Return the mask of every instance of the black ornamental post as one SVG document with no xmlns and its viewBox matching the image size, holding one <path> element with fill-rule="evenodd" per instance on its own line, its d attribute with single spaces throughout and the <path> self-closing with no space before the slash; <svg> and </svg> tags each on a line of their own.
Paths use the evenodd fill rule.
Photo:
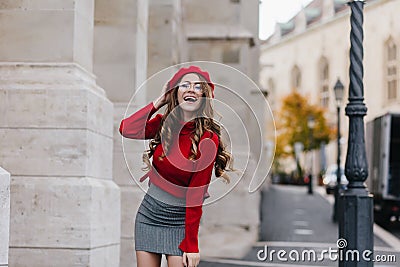
<svg viewBox="0 0 400 267">
<path fill-rule="evenodd" d="M 340 243 L 338 240 L 339 254 L 339 266 L 353 267 L 369 266 L 373 266 L 373 200 L 366 187 L 365 182 L 368 176 L 368 166 L 366 156 L 364 133 L 364 123 L 363 118 L 366 114 L 367 108 L 364 103 L 363 76 L 363 14 L 364 0 L 353 0 L 348 3 L 351 9 L 351 27 L 350 40 L 351 44 L 350 53 L 350 78 L 348 103 L 346 107 L 346 114 L 349 118 L 349 126 L 348 147 L 345 166 L 345 174 L 349 182 L 347 189 L 340 196 L 339 235 Z"/>
<path fill-rule="evenodd" d="M 340 109 L 342 103 L 344 90 L 344 86 L 340 80 L 339 77 L 334 87 L 334 90 L 337 107 L 337 159 L 336 180 L 336 184 L 334 194 L 335 199 L 332 220 L 333 218 L 333 222 L 338 222 L 339 204 L 338 206 L 339 199 L 339 195 L 340 191 L 342 188 L 341 179 L 343 172 L 342 173 L 341 162 L 341 152 L 340 141 L 341 137 L 340 130 Z"/>
</svg>

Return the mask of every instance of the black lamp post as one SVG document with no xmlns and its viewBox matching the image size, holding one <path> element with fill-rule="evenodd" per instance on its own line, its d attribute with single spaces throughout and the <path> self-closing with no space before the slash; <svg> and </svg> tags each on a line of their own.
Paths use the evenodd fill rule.
<svg viewBox="0 0 400 267">
<path fill-rule="evenodd" d="M 363 13 L 364 1 L 360 0 L 353 0 L 349 2 L 351 10 L 350 20 L 351 24 L 350 41 L 351 45 L 350 52 L 350 78 L 348 103 L 346 107 L 346 114 L 349 118 L 349 127 L 348 148 L 346 157 L 345 174 L 349 181 L 347 188 L 340 194 L 339 203 L 341 213 L 338 217 L 339 221 L 339 238 L 346 240 L 345 245 L 340 247 L 342 255 L 347 257 L 339 258 L 339 267 L 343 266 L 347 267 L 354 266 L 360 267 L 373 266 L 372 256 L 373 250 L 373 198 L 368 192 L 364 183 L 368 176 L 368 166 L 366 156 L 364 133 L 364 123 L 363 118 L 366 114 L 367 108 L 364 103 L 363 74 Z M 346 255 L 350 254 L 355 251 L 360 252 L 360 261 L 350 260 Z"/>
<path fill-rule="evenodd" d="M 303 173 L 300 164 L 300 159 L 299 159 L 302 152 L 304 148 L 304 147 L 303 143 L 299 142 L 295 142 L 294 147 L 296 163 L 297 177 L 297 178 L 302 179 L 303 177 Z"/>
<path fill-rule="evenodd" d="M 309 175 L 308 194 L 313 194 L 313 173 L 312 175 L 313 167 L 312 151 L 313 139 L 313 130 L 315 126 L 315 120 L 313 116 L 311 114 L 307 119 L 307 124 L 310 130 L 309 142 L 310 142 L 309 144 L 311 156 L 311 166 Z"/>
<path fill-rule="evenodd" d="M 341 156 L 340 147 L 340 137 L 341 139 L 340 130 L 340 109 L 343 98 L 344 92 L 344 87 L 342 83 L 339 78 L 338 78 L 334 87 L 334 91 L 335 95 L 337 111 L 337 170 L 336 175 L 337 181 L 334 194 L 335 198 L 333 213 L 333 214 L 332 218 L 334 222 L 337 222 L 338 218 L 337 217 L 339 213 L 338 210 L 338 205 L 339 192 L 341 185 L 341 171 L 340 154 Z"/>
</svg>

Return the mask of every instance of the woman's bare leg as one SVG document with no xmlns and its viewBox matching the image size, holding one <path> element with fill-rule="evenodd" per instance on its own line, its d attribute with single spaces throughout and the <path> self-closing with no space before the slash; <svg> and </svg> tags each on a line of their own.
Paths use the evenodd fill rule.
<svg viewBox="0 0 400 267">
<path fill-rule="evenodd" d="M 137 263 L 137 267 L 160 267 L 161 263 L 161 254 L 153 253 L 145 251 L 136 251 Z"/>
<path fill-rule="evenodd" d="M 167 257 L 168 267 L 181 267 L 185 266 L 183 264 L 182 258 L 184 257 L 180 256 L 167 255 Z"/>
</svg>

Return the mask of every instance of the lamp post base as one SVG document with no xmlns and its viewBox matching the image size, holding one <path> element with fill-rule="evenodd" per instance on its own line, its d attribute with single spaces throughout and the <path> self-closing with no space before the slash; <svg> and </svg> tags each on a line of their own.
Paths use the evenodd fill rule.
<svg viewBox="0 0 400 267">
<path fill-rule="evenodd" d="M 339 222 L 338 221 L 339 208 L 339 198 L 340 196 L 339 191 L 339 187 L 336 185 L 334 192 L 334 204 L 332 217 L 332 221 L 335 223 Z"/>
<path fill-rule="evenodd" d="M 313 184 L 312 178 L 313 180 L 312 174 L 309 174 L 309 178 L 308 189 L 308 194 L 313 194 L 313 186 L 312 182 Z"/>
<path fill-rule="evenodd" d="M 349 189 L 349 190 L 340 195 L 339 200 L 338 221 L 339 219 L 339 239 L 345 239 L 342 243 L 347 245 L 340 245 L 338 240 L 339 256 L 339 267 L 360 267 L 373 266 L 373 197 L 364 189 L 359 188 L 354 190 Z"/>
</svg>

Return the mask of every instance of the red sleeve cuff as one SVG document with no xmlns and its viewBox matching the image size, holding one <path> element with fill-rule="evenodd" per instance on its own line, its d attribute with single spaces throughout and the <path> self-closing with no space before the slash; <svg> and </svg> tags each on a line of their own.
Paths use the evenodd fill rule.
<svg viewBox="0 0 400 267">
<path fill-rule="evenodd" d="M 183 252 L 190 253 L 199 253 L 198 242 L 197 237 L 192 239 L 196 239 L 194 240 L 189 240 L 189 239 L 185 237 L 180 244 L 179 247 Z"/>
</svg>

